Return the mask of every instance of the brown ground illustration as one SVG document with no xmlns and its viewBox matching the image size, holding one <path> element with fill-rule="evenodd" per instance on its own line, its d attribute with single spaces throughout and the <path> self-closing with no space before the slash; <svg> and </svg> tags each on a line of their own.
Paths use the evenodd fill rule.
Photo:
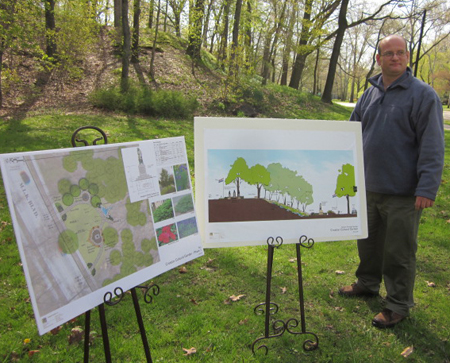
<svg viewBox="0 0 450 363">
<path fill-rule="evenodd" d="M 333 218 L 356 217 L 356 214 L 341 214 L 321 215 L 317 214 L 308 216 L 301 216 L 267 201 L 263 199 L 232 199 L 209 200 L 209 223 L 220 222 L 236 222 L 257 221 L 280 220 L 305 219 L 320 218 Z"/>
</svg>

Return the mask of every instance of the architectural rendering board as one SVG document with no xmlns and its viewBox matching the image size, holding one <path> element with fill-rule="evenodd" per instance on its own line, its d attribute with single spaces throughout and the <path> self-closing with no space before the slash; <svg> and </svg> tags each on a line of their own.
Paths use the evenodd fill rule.
<svg viewBox="0 0 450 363">
<path fill-rule="evenodd" d="M 205 247 L 226 247 L 265 244 L 268 237 L 280 236 L 288 243 L 296 243 L 302 234 L 317 241 L 350 240 L 367 236 L 366 206 L 362 151 L 361 126 L 357 122 L 231 118 L 195 118 L 195 150 L 196 198 L 200 229 Z"/>
<path fill-rule="evenodd" d="M 198 230 L 184 137 L 156 140 L 78 148 L 9 154 L 0 155 L 1 168 L 14 228 L 39 332 L 43 334 L 69 320 L 102 303 L 105 293 L 114 291 L 117 286 L 125 291 L 177 266 L 204 255 Z"/>
</svg>

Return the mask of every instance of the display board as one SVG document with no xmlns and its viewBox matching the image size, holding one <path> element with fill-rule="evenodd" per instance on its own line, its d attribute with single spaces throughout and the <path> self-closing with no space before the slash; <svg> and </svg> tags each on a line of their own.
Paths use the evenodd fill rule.
<svg viewBox="0 0 450 363">
<path fill-rule="evenodd" d="M 166 271 L 203 255 L 203 251 L 198 230 L 184 137 L 66 149 L 0 155 L 1 169 L 14 228 L 39 332 L 43 334 L 103 302 L 105 293 L 112 292 L 118 287 L 126 291 Z"/>
<path fill-rule="evenodd" d="M 361 125 L 357 122 L 339 121 L 227 118 L 200 118 L 194 120 L 195 137 L 196 208 L 204 247 L 226 247 L 263 244 L 270 237 L 281 236 L 286 243 L 296 243 L 302 234 L 319 242 L 324 241 L 350 240 L 367 237 L 366 199 L 363 167 Z"/>
</svg>

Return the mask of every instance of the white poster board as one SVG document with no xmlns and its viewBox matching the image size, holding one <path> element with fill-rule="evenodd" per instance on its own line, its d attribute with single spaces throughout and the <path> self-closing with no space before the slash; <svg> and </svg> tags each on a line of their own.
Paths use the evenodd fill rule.
<svg viewBox="0 0 450 363">
<path fill-rule="evenodd" d="M 302 234 L 319 242 L 324 241 L 350 240 L 367 237 L 367 224 L 361 129 L 360 123 L 343 121 L 225 118 L 195 118 L 194 124 L 195 130 L 196 208 L 204 247 L 226 247 L 264 244 L 269 237 L 282 237 L 285 243 L 297 243 Z"/>
<path fill-rule="evenodd" d="M 77 148 L 0 155 L 1 169 L 14 228 L 39 332 L 43 334 L 104 302 L 105 293 L 112 292 L 118 287 L 126 291 L 166 271 L 203 255 L 203 251 L 198 230 L 184 137 Z"/>
</svg>

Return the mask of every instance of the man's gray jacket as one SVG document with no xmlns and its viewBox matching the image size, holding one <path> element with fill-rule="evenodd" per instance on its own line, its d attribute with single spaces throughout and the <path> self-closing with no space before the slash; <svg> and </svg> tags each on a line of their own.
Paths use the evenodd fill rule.
<svg viewBox="0 0 450 363">
<path fill-rule="evenodd" d="M 444 161 L 444 137 L 442 105 L 438 96 L 430 86 L 414 77 L 408 67 L 405 73 L 384 91 L 381 74 L 373 77 L 369 80 L 373 86 L 366 90 L 358 102 L 351 116 L 350 121 L 360 121 L 362 126 L 366 187 L 367 191 L 396 195 L 412 195 L 425 197 L 434 200 L 440 184 Z"/>
</svg>

